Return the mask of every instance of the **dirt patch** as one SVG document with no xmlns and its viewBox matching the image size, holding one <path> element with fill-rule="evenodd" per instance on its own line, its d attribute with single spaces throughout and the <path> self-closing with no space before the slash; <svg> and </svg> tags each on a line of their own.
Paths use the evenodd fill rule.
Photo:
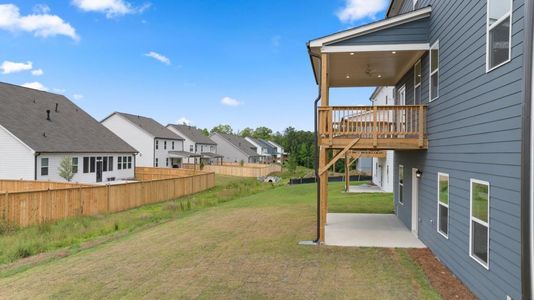
<svg viewBox="0 0 534 300">
<path fill-rule="evenodd" d="M 436 258 L 429 249 L 410 249 L 408 252 L 413 259 L 419 264 L 424 271 L 433 288 L 440 294 L 443 299 L 460 299 L 465 300 L 478 298 L 457 278 L 440 262 Z"/>
</svg>

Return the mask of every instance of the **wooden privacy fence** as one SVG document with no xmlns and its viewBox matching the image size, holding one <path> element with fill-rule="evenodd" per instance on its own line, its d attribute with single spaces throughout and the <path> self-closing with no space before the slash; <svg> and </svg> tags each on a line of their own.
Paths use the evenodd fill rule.
<svg viewBox="0 0 534 300">
<path fill-rule="evenodd" d="M 40 181 L 18 180 L 0 180 L 0 193 L 9 192 L 32 191 L 52 189 L 71 188 L 75 187 L 90 186 L 86 184 L 70 183 L 62 182 Z"/>
<path fill-rule="evenodd" d="M 245 164 L 241 167 L 240 164 L 228 164 L 226 163 L 222 165 L 204 165 L 203 171 L 213 172 L 217 174 L 244 177 L 259 177 L 268 176 L 269 174 L 282 171 L 281 165 L 273 164 L 269 165 L 263 164 Z M 193 168 L 193 165 L 185 165 L 186 168 Z"/>
<path fill-rule="evenodd" d="M 180 168 L 165 168 L 143 167 L 136 167 L 135 174 L 136 180 L 141 181 L 153 180 L 162 179 L 166 179 L 180 177 L 194 175 L 196 174 L 209 173 L 205 170 L 197 170 L 186 168 L 188 169 Z"/>
<path fill-rule="evenodd" d="M 196 193 L 215 186 L 215 173 L 197 172 L 197 174 L 174 178 L 135 182 L 110 185 L 88 186 L 75 187 L 45 190 L 16 192 L 12 193 L 6 192 L 0 195 L 0 219 L 23 227 L 31 225 L 44 223 L 75 216 L 88 216 L 122 211 L 147 204 L 161 202 Z"/>
</svg>

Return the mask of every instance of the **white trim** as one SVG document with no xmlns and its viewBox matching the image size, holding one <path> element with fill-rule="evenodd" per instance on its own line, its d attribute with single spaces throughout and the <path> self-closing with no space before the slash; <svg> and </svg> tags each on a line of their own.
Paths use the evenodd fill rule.
<svg viewBox="0 0 534 300">
<path fill-rule="evenodd" d="M 422 85 L 422 70 L 421 59 L 420 59 L 415 63 L 414 68 L 414 104 L 422 104 L 420 103 L 416 103 L 416 91 L 417 87 L 421 87 Z M 419 63 L 419 65 L 421 72 L 421 76 L 420 81 L 417 85 L 416 83 L 417 79 L 416 68 Z M 422 102 L 422 92 L 420 101 Z"/>
<path fill-rule="evenodd" d="M 419 0 L 414 0 L 412 1 L 413 3 L 413 9 L 415 10 L 416 5 L 418 1 Z"/>
<path fill-rule="evenodd" d="M 398 168 L 399 172 L 398 173 L 399 178 L 398 179 L 398 190 L 399 192 L 398 203 L 404 206 L 405 201 L 404 200 L 404 183 L 405 179 L 404 165 L 400 164 L 399 163 Z M 403 183 L 401 183 L 400 176 L 401 176 L 401 172 L 400 171 L 402 167 Z M 400 188 L 402 185 L 402 193 Z M 402 199 L 404 201 L 399 201 Z"/>
<path fill-rule="evenodd" d="M 419 193 L 418 189 L 419 185 L 419 178 L 417 178 L 417 168 L 412 168 L 412 188 L 411 193 L 412 191 L 411 206 L 411 230 L 413 234 L 417 237 L 419 237 L 418 231 L 419 227 L 418 209 L 419 197 Z"/>
<path fill-rule="evenodd" d="M 309 41 L 309 47 L 320 47 L 327 43 L 336 41 L 371 32 L 378 29 L 383 29 L 424 18 L 430 16 L 432 10 L 430 6 L 424 8 L 404 14 L 389 18 L 370 24 L 362 26 L 352 29 L 337 33 L 313 40 Z"/>
<path fill-rule="evenodd" d="M 489 25 L 489 9 L 491 0 L 487 0 L 486 4 L 486 73 L 488 73 L 511 61 L 512 43 L 512 28 L 513 24 L 512 20 L 513 16 L 512 11 L 513 13 L 513 0 L 510 0 L 510 11 L 497 20 L 493 25 Z M 495 28 L 496 26 L 501 24 L 508 17 L 510 18 L 509 21 L 510 22 L 509 27 L 509 46 L 508 59 L 499 64 L 495 66 L 490 68 L 489 33 L 489 31 Z"/>
<path fill-rule="evenodd" d="M 1 125 L 0 124 L 0 129 L 2 129 L 9 135 L 19 142 L 24 146 L 27 148 L 34 154 L 37 152 L 29 146 L 16 136 L 4 127 Z"/>
<path fill-rule="evenodd" d="M 450 211 L 449 207 L 450 199 L 450 179 L 449 174 L 445 173 L 438 172 L 437 175 L 437 219 L 436 217 L 437 222 L 436 226 L 437 232 L 447 239 L 449 238 L 449 234 L 450 228 L 449 223 L 450 217 Z M 440 216 L 441 218 L 439 211 L 440 205 L 446 207 L 448 212 L 447 215 L 447 234 L 443 233 L 440 229 Z M 443 177 L 442 176 L 447 178 L 447 190 L 448 194 L 447 197 L 448 203 L 446 204 L 440 202 L 440 177 Z"/>
<path fill-rule="evenodd" d="M 415 43 L 411 44 L 385 44 L 361 45 L 339 46 L 331 45 L 333 46 L 323 46 L 321 49 L 321 53 L 339 53 L 362 52 L 376 52 L 399 51 L 426 51 L 430 49 L 429 43 Z"/>
<path fill-rule="evenodd" d="M 432 45 L 430 48 L 429 55 L 429 102 L 431 102 L 439 98 L 440 79 L 439 68 L 440 70 L 440 65 L 439 58 L 441 57 L 439 47 L 439 40 L 436 40 Z M 432 97 L 432 77 L 436 72 L 437 74 L 437 84 L 438 82 L 437 91 L 437 96 L 433 98 Z M 437 66 L 436 70 L 432 71 L 432 50 L 437 48 L 438 54 Z"/>
<path fill-rule="evenodd" d="M 471 178 L 470 181 L 470 190 L 469 188 L 470 196 L 470 204 L 469 227 L 469 256 L 484 267 L 489 270 L 490 256 L 490 212 L 490 183 L 486 181 L 479 180 Z M 488 217 L 488 222 L 485 222 L 477 218 L 473 217 L 472 212 L 473 214 L 473 206 L 472 191 L 473 183 L 481 184 L 488 186 L 488 205 L 487 209 Z M 472 235 L 472 220 L 482 225 L 487 227 L 487 262 L 482 261 L 481 259 L 472 254 L 473 249 L 472 244 L 473 235 Z"/>
</svg>

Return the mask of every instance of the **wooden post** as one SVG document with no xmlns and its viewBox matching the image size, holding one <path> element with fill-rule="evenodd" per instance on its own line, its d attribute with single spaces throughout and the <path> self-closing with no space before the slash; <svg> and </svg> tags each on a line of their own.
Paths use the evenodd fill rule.
<svg viewBox="0 0 534 300">
<path fill-rule="evenodd" d="M 373 133 L 373 146 L 376 147 L 377 147 L 377 137 L 378 133 L 377 120 L 377 106 L 373 106 L 373 129 L 372 127 Z"/>
<path fill-rule="evenodd" d="M 320 174 L 319 198 L 320 202 L 319 231 L 319 242 L 324 244 L 325 238 L 325 229 L 328 207 L 327 209 L 328 197 L 328 171 L 327 171 Z M 329 91 L 328 68 L 328 54 L 324 53 L 321 56 L 321 106 L 325 107 L 329 106 Z M 327 165 L 328 159 L 326 145 L 320 145 L 319 158 L 319 169 L 323 168 Z M 318 119 L 324 122 L 329 122 L 328 117 L 323 118 Z M 318 125 L 323 125 L 321 121 Z M 323 124 L 327 126 L 329 124 Z"/>
<path fill-rule="evenodd" d="M 421 105 L 419 107 L 419 130 L 418 128 L 419 134 L 419 147 L 423 147 L 424 143 L 424 126 L 426 121 L 424 118 L 424 107 L 425 106 Z"/>
<path fill-rule="evenodd" d="M 350 179 L 349 162 L 349 156 L 347 152 L 345 155 L 345 192 L 347 192 L 349 191 L 350 183 Z"/>
</svg>

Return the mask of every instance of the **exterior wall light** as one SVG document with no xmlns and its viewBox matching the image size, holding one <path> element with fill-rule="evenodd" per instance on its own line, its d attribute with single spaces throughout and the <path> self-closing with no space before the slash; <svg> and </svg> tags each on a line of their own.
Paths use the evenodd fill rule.
<svg viewBox="0 0 534 300">
<path fill-rule="evenodd" d="M 423 174 L 423 172 L 422 171 L 418 169 L 416 172 L 416 176 L 417 178 L 421 178 Z"/>
</svg>

